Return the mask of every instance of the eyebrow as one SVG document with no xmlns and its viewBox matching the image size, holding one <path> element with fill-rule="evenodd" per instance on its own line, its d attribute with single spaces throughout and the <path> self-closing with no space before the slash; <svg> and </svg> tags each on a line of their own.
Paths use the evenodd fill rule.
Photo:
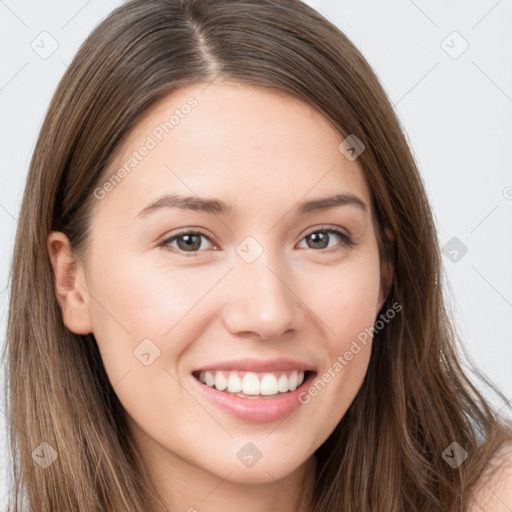
<svg viewBox="0 0 512 512">
<path fill-rule="evenodd" d="M 184 196 L 176 194 L 171 194 L 162 196 L 149 204 L 138 213 L 135 217 L 144 217 L 153 212 L 163 208 L 175 208 L 217 215 L 232 216 L 236 213 L 231 204 L 215 199 L 203 198 L 196 196 Z M 344 193 L 346 194 L 337 194 L 300 203 L 295 209 L 298 215 L 325 210 L 340 206 L 349 205 L 355 206 L 366 212 L 368 209 L 367 205 L 358 197 L 352 194 Z"/>
</svg>

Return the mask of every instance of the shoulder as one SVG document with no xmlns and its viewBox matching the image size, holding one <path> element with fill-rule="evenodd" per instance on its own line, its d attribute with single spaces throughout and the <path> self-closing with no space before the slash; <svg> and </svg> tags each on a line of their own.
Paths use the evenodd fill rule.
<svg viewBox="0 0 512 512">
<path fill-rule="evenodd" d="M 490 464 L 489 468 L 485 470 L 473 493 L 467 512 L 512 512 L 512 444 L 506 444 L 499 452 Z"/>
</svg>

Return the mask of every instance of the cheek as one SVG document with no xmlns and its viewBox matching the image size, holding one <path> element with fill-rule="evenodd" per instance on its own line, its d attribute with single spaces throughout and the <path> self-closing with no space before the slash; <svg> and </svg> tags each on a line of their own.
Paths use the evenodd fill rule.
<svg viewBox="0 0 512 512">
<path fill-rule="evenodd" d="M 92 282 L 91 293 L 95 298 L 91 303 L 91 312 L 93 317 L 94 333 L 108 377 L 118 397 L 129 415 L 148 425 L 149 431 L 156 425 L 171 425 L 175 420 L 169 415 L 172 410 L 162 404 L 170 404 L 181 411 L 181 421 L 200 421 L 200 411 L 190 406 L 190 399 L 176 379 L 176 367 L 190 340 L 196 338 L 195 327 L 197 320 L 193 306 L 213 284 L 215 275 L 210 277 L 211 283 L 206 279 L 190 282 L 183 271 L 171 272 L 167 269 L 157 269 L 142 265 L 136 259 L 112 257 L 110 261 L 116 261 L 115 268 L 97 267 Z M 188 327 L 188 336 L 183 336 L 183 327 Z"/>
<path fill-rule="evenodd" d="M 182 319 L 218 279 L 217 272 L 196 270 L 192 271 L 183 269 L 161 266 L 144 265 L 143 260 L 134 258 L 116 259 L 115 268 L 99 268 L 93 277 L 92 293 L 95 297 L 91 304 L 93 316 L 98 320 L 98 328 L 111 324 L 116 328 L 136 336 L 153 336 L 161 337 Z"/>
<path fill-rule="evenodd" d="M 310 277 L 302 287 L 300 292 L 317 323 L 322 327 L 331 357 L 334 357 L 348 349 L 351 343 L 360 333 L 373 326 L 377 314 L 380 288 L 379 256 L 375 253 L 365 253 L 361 258 L 356 257 L 337 266 L 319 267 L 313 272 L 309 272 Z"/>
<path fill-rule="evenodd" d="M 364 260 L 358 260 L 356 264 L 343 266 L 336 269 L 331 268 L 324 274 L 318 273 L 308 296 L 307 304 L 320 320 L 316 323 L 323 328 L 322 341 L 318 349 L 324 353 L 323 363 L 313 384 L 302 398 L 305 406 L 323 420 L 322 425 L 314 434 L 313 447 L 321 444 L 329 435 L 344 415 L 357 394 L 366 374 L 371 353 L 372 329 L 376 318 L 380 287 L 380 277 L 378 256 L 371 255 Z"/>
<path fill-rule="evenodd" d="M 187 347 L 189 342 L 200 336 L 202 300 L 221 278 L 224 272 L 210 269 L 198 269 L 172 268 L 163 264 L 149 265 L 141 264 L 141 259 L 115 256 L 109 258 L 115 265 L 99 264 L 90 279 L 91 302 L 90 306 L 94 332 L 108 374 L 114 382 L 129 370 L 140 369 L 141 365 L 140 356 L 149 352 L 152 368 L 174 368 L 181 354 Z"/>
</svg>

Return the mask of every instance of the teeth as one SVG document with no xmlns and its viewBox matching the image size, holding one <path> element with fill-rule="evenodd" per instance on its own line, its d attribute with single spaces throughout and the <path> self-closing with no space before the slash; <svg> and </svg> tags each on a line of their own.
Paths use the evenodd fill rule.
<svg viewBox="0 0 512 512">
<path fill-rule="evenodd" d="M 228 391 L 234 393 L 243 391 L 242 390 L 242 383 L 241 379 L 235 374 L 233 373 L 229 375 L 228 382 Z"/>
<path fill-rule="evenodd" d="M 205 375 L 205 382 L 209 387 L 213 387 L 215 380 L 213 374 L 210 372 L 206 372 Z"/>
<path fill-rule="evenodd" d="M 278 382 L 276 376 L 272 374 L 266 374 L 261 381 L 261 395 L 272 395 L 277 394 L 278 390 Z"/>
<path fill-rule="evenodd" d="M 295 370 L 290 376 L 288 380 L 288 384 L 289 388 L 290 391 L 294 391 L 297 387 L 297 381 L 298 383 L 297 377 L 297 373 Z"/>
<path fill-rule="evenodd" d="M 216 389 L 220 391 L 221 391 L 225 390 L 228 386 L 228 382 L 224 375 L 220 372 L 216 372 L 216 374 L 214 380 L 214 384 Z"/>
<path fill-rule="evenodd" d="M 296 390 L 304 382 L 304 372 L 294 370 L 288 374 L 280 372 L 272 373 L 258 374 L 253 372 L 219 371 L 212 371 L 200 372 L 199 376 L 199 380 L 208 386 L 218 390 L 233 393 L 242 393 L 245 395 L 255 396 L 260 395 L 269 396 Z"/>
<path fill-rule="evenodd" d="M 261 387 L 260 381 L 255 373 L 249 372 L 245 374 L 242 383 L 242 393 L 249 395 L 259 395 Z"/>
<path fill-rule="evenodd" d="M 278 391 L 281 392 L 286 392 L 289 390 L 288 387 L 288 378 L 285 376 L 287 375 L 282 375 L 279 377 L 278 384 Z"/>
</svg>

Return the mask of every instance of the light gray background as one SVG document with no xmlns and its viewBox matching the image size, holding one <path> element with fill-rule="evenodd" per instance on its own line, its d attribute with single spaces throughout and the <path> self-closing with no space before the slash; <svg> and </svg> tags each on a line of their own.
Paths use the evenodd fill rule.
<svg viewBox="0 0 512 512">
<path fill-rule="evenodd" d="M 389 95 L 402 122 L 426 184 L 443 246 L 455 237 L 468 248 L 466 255 L 450 246 L 443 258 L 448 280 L 446 286 L 457 324 L 471 358 L 512 399 L 512 338 L 510 328 L 512 312 L 512 170 L 510 153 L 512 129 L 512 4 L 510 0 L 449 1 L 401 0 L 386 1 L 308 0 L 310 4 L 341 28 L 363 53 L 375 70 Z M 122 2 L 111 0 L 76 0 L 70 1 L 0 0 L 0 135 L 1 145 L 0 176 L 0 302 L 1 306 L 0 347 L 4 344 L 8 301 L 7 279 L 18 213 L 28 166 L 42 120 L 58 82 L 80 45 L 95 25 Z M 6 503 L 5 417 L 2 401 L 0 420 L 0 507 Z M 51 50 L 52 40 L 41 32 L 48 32 L 58 44 L 56 51 L 45 60 L 30 45 L 42 52 Z"/>
</svg>

